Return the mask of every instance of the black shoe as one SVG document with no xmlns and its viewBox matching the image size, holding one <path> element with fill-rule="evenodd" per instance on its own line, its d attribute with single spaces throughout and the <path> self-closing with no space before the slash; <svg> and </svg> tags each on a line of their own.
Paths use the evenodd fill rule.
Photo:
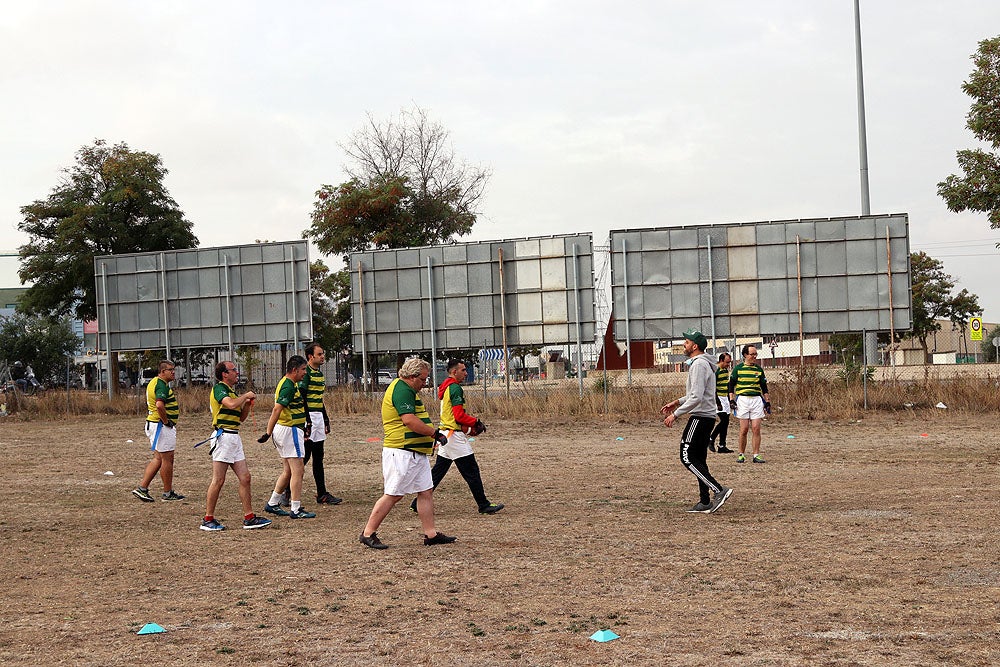
<svg viewBox="0 0 1000 667">
<path fill-rule="evenodd" d="M 723 445 L 724 446 L 719 446 L 717 450 L 716 451 L 721 454 L 730 453 L 734 453 L 734 451 Z"/>
<path fill-rule="evenodd" d="M 424 545 L 427 546 L 439 544 L 449 544 L 454 542 L 458 539 L 453 536 L 448 536 L 438 531 L 433 538 L 424 537 Z"/>
<path fill-rule="evenodd" d="M 496 513 L 502 510 L 505 506 L 501 503 L 491 503 L 487 505 L 479 508 L 479 513 L 491 515 Z"/>
<path fill-rule="evenodd" d="M 373 533 L 369 536 L 360 535 L 359 542 L 368 547 L 381 550 L 389 548 L 388 546 L 381 542 L 376 533 Z"/>
<path fill-rule="evenodd" d="M 317 496 L 317 503 L 320 504 L 339 505 L 343 499 L 332 495 L 328 493 L 324 493 L 324 494 Z"/>
<path fill-rule="evenodd" d="M 713 452 L 716 452 L 716 446 L 714 440 L 710 440 L 709 444 L 708 445 L 708 449 Z"/>
<path fill-rule="evenodd" d="M 415 513 L 419 512 L 418 511 L 417 506 L 417 501 L 415 497 L 414 499 L 410 505 L 410 510 Z"/>
</svg>

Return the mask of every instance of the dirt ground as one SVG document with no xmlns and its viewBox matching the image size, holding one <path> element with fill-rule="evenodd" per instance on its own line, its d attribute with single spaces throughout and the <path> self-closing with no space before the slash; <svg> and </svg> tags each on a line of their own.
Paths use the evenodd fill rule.
<svg viewBox="0 0 1000 667">
<path fill-rule="evenodd" d="M 400 503 L 378 532 L 391 549 L 374 552 L 356 541 L 381 487 L 379 425 L 373 418 L 335 419 L 327 467 L 331 490 L 346 500 L 335 508 L 305 504 L 320 515 L 312 521 L 277 520 L 268 530 L 241 531 L 235 477 L 229 477 L 216 515 L 231 528 L 216 534 L 198 530 L 211 469 L 206 448 L 191 448 L 208 430 L 207 416 L 181 421 L 175 488 L 188 496 L 182 503 L 142 503 L 130 494 L 149 456 L 139 418 L 94 417 L 52 422 L 0 423 L 0 561 L 3 565 L 0 663 L 96 665 L 601 665 L 995 665 L 1000 663 L 1000 548 L 997 537 L 998 415 L 959 417 L 938 412 L 900 417 L 874 416 L 857 423 L 772 420 L 763 428 L 766 465 L 736 464 L 734 455 L 709 454 L 713 473 L 736 493 L 716 515 L 685 513 L 697 498 L 696 482 L 677 462 L 680 427 L 602 420 L 556 423 L 493 422 L 475 445 L 490 498 L 508 506 L 496 516 L 480 516 L 460 475 L 453 469 L 435 494 L 439 528 L 460 538 L 453 546 L 423 547 L 416 516 Z M 272 447 L 257 444 L 245 431 L 256 507 L 261 508 L 280 466 Z M 598 644 L 589 635 L 610 628 L 621 638 Z M 144 623 L 164 626 L 165 634 L 136 635 Z M 307 473 L 304 498 L 314 500 L 311 473 Z"/>
</svg>

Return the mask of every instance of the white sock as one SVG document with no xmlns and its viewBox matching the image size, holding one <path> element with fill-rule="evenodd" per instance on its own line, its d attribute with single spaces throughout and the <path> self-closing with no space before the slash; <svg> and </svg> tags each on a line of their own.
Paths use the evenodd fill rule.
<svg viewBox="0 0 1000 667">
<path fill-rule="evenodd" d="M 269 503 L 272 506 L 279 506 L 281 499 L 281 494 L 275 493 L 277 492 L 272 492 L 272 494 Z"/>
<path fill-rule="evenodd" d="M 290 507 L 291 511 L 296 512 L 300 511 L 301 507 L 301 501 L 297 501 L 293 500 L 292 502 L 291 500 Z"/>
</svg>

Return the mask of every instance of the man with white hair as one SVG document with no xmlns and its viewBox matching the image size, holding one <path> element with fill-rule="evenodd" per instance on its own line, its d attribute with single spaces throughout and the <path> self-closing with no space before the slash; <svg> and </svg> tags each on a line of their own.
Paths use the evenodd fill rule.
<svg viewBox="0 0 1000 667">
<path fill-rule="evenodd" d="M 421 524 L 425 546 L 452 543 L 456 538 L 437 531 L 434 522 L 432 491 L 433 487 L 429 457 L 436 444 L 447 444 L 447 437 L 434 426 L 419 395 L 430 373 L 430 365 L 422 359 L 412 358 L 406 361 L 398 372 L 398 377 L 390 383 L 384 394 L 381 407 L 384 435 L 382 458 L 384 493 L 374 506 L 358 541 L 368 547 L 376 549 L 388 548 L 375 534 L 388 512 L 408 493 L 417 493 L 417 510 Z"/>
</svg>

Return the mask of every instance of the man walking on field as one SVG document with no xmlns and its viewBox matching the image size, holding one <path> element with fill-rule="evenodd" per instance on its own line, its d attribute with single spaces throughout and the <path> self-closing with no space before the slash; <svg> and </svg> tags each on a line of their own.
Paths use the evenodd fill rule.
<svg viewBox="0 0 1000 667">
<path fill-rule="evenodd" d="M 265 432 L 257 441 L 263 443 L 273 436 L 275 445 L 283 464 L 283 469 L 276 481 L 271 497 L 264 509 L 267 513 L 299 519 L 313 519 L 317 515 L 301 507 L 301 491 L 304 468 L 304 426 L 306 419 L 306 409 L 304 400 L 298 386 L 306 372 L 307 361 L 300 355 L 292 355 L 286 365 L 286 374 L 279 382 L 275 392 L 275 403 Z M 286 511 L 280 507 L 282 490 L 289 489 L 290 510 Z"/>
<path fill-rule="evenodd" d="M 754 345 L 745 345 L 742 350 L 744 360 L 733 368 L 729 384 L 729 398 L 735 401 L 736 415 L 740 422 L 738 463 L 744 463 L 748 432 L 752 431 L 752 462 L 762 464 L 766 462 L 760 454 L 761 438 L 761 422 L 770 407 L 768 387 L 763 369 L 757 364 L 758 352 Z"/>
<path fill-rule="evenodd" d="M 663 406 L 660 411 L 665 416 L 664 425 L 670 428 L 679 416 L 686 414 L 690 415 L 682 433 L 680 448 L 681 463 L 697 478 L 700 497 L 698 503 L 687 512 L 704 513 L 715 513 L 732 494 L 732 489 L 721 485 L 710 473 L 707 464 L 707 454 L 710 435 L 715 425 L 717 404 L 716 397 L 716 366 L 704 352 L 707 345 L 707 338 L 697 329 L 690 329 L 684 333 L 684 352 L 690 359 L 686 385 L 686 395 Z M 710 497 L 710 492 L 714 493 L 714 497 Z"/>
<path fill-rule="evenodd" d="M 461 361 L 453 359 L 448 362 L 447 370 L 449 376 L 438 389 L 438 397 L 440 401 L 441 418 L 440 425 L 448 439 L 447 443 L 438 449 L 436 461 L 431 471 L 433 488 L 437 488 L 450 468 L 453 461 L 467 484 L 477 504 L 479 513 L 493 515 L 504 508 L 504 504 L 491 502 L 486 496 L 479 466 L 469 440 L 469 436 L 477 436 L 486 431 L 486 427 L 481 420 L 467 413 L 464 408 L 464 394 L 461 384 L 467 377 L 466 365 Z M 411 504 L 411 510 L 417 511 L 417 502 L 416 497 Z"/>
<path fill-rule="evenodd" d="M 175 395 L 168 383 L 175 378 L 175 367 L 172 361 L 162 360 L 158 366 L 158 375 L 149 382 L 146 391 L 148 413 L 145 424 L 145 432 L 150 441 L 153 458 L 146 467 L 141 483 L 131 493 L 144 502 L 155 502 L 149 491 L 149 485 L 158 472 L 163 485 L 162 501 L 181 501 L 186 496 L 176 493 L 173 489 L 174 454 L 176 446 L 176 423 L 179 418 L 179 406 Z"/>
<path fill-rule="evenodd" d="M 200 526 L 201 530 L 215 532 L 224 530 L 225 526 L 214 518 L 216 506 L 229 469 L 231 467 L 239 480 L 239 493 L 244 516 L 242 524 L 246 530 L 265 528 L 272 523 L 269 519 L 256 516 L 252 509 L 251 478 L 238 428 L 248 415 L 256 396 L 251 390 L 237 396 L 234 387 L 239 376 L 236 367 L 231 361 L 222 361 L 215 368 L 216 383 L 210 396 L 210 406 L 215 432 L 211 441 L 212 477 L 207 493 L 206 514 Z"/>
<path fill-rule="evenodd" d="M 447 439 L 433 424 L 419 394 L 430 374 L 430 365 L 425 360 L 410 358 L 399 369 L 397 378 L 390 383 L 383 396 L 381 411 L 384 433 L 382 456 L 382 468 L 384 480 L 384 493 L 376 502 L 359 539 L 362 544 L 373 549 L 389 548 L 378 537 L 376 532 L 387 515 L 403 496 L 410 493 L 417 493 L 417 509 L 426 546 L 453 543 L 456 538 L 437 531 L 435 526 L 432 495 L 433 485 L 428 458 L 436 444 L 447 444 Z"/>
</svg>

